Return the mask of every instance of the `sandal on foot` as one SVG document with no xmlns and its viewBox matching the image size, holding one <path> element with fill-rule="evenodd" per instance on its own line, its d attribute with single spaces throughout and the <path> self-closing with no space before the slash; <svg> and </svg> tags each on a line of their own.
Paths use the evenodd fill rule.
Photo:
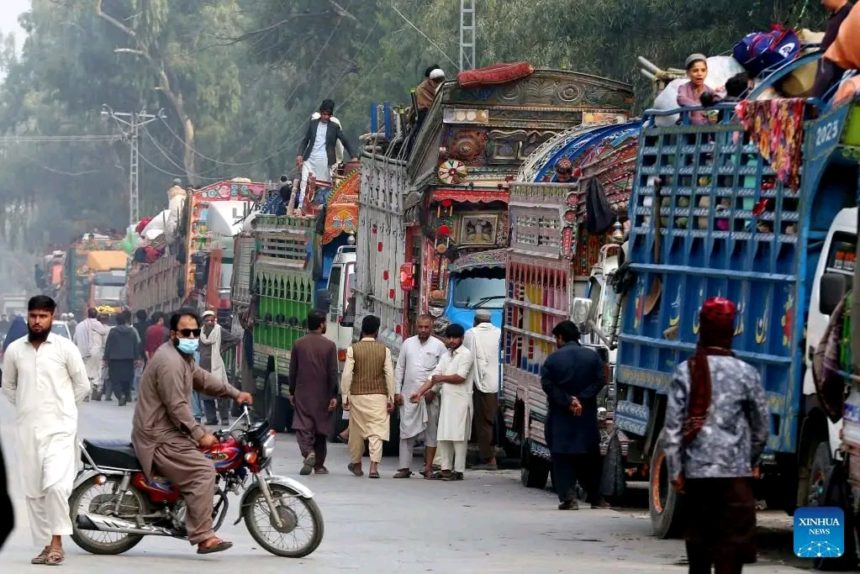
<svg viewBox="0 0 860 574">
<path fill-rule="evenodd" d="M 46 560 L 44 564 L 51 566 L 57 566 L 61 565 L 64 561 L 64 551 L 60 548 L 50 548 L 46 556 Z"/>
<path fill-rule="evenodd" d="M 459 472 L 451 472 L 447 475 L 442 477 L 441 480 L 446 481 L 457 481 L 465 479 L 463 473 Z"/>
<path fill-rule="evenodd" d="M 51 551 L 50 546 L 45 546 L 38 556 L 34 557 L 31 561 L 31 564 L 37 565 L 41 565 L 46 564 L 47 560 L 48 553 Z"/>
<path fill-rule="evenodd" d="M 230 542 L 222 540 L 218 540 L 218 542 L 210 546 L 205 546 L 199 545 L 197 552 L 199 554 L 208 554 L 215 553 L 227 550 L 234 545 Z"/>
<path fill-rule="evenodd" d="M 380 477 L 379 472 L 377 471 L 371 471 L 370 473 L 369 471 L 368 477 L 372 479 L 379 479 Z"/>
<path fill-rule="evenodd" d="M 408 469 L 399 469 L 393 476 L 393 478 L 398 479 L 406 479 L 410 478 L 413 473 Z"/>
<path fill-rule="evenodd" d="M 348 463 L 348 470 L 355 476 L 360 477 L 364 474 L 360 463 Z"/>
<path fill-rule="evenodd" d="M 450 475 L 450 471 L 437 471 L 439 472 L 435 472 L 430 476 L 430 480 L 449 480 Z"/>
</svg>

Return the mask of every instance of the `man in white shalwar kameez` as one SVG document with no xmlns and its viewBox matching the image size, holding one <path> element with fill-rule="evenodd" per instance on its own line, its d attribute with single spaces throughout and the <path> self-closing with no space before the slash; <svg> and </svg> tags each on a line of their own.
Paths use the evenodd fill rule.
<svg viewBox="0 0 860 574">
<path fill-rule="evenodd" d="M 33 564 L 59 565 L 64 560 L 61 536 L 73 533 L 69 507 L 76 469 L 77 405 L 90 393 L 90 383 L 81 354 L 71 341 L 50 332 L 56 304 L 50 297 L 40 295 L 30 299 L 28 306 L 28 336 L 11 343 L 4 357 L 2 391 L 16 408 L 16 426 L 20 469 L 34 544 L 44 547 L 41 553 L 32 560 Z"/>
<path fill-rule="evenodd" d="M 84 361 L 93 392 L 91 397 L 95 400 L 101 400 L 102 388 L 102 379 L 103 355 L 108 333 L 108 328 L 98 320 L 98 311 L 94 308 L 90 308 L 86 319 L 76 326 L 74 341 Z"/>
<path fill-rule="evenodd" d="M 395 384 L 397 388 L 396 402 L 399 406 L 400 427 L 399 466 L 394 478 L 408 478 L 412 475 L 411 468 L 414 447 L 416 439 L 426 432 L 428 418 L 428 404 L 433 402 L 434 397 L 428 396 L 416 403 L 403 399 L 409 397 L 420 389 L 423 383 L 429 379 L 438 363 L 440 358 L 446 351 L 445 345 L 438 339 L 431 336 L 432 332 L 433 318 L 428 315 L 421 315 L 417 321 L 417 335 L 406 339 L 402 345 L 395 369 Z M 436 449 L 435 435 L 430 441 L 425 435 L 426 462 L 425 475 L 427 477 Z"/>
<path fill-rule="evenodd" d="M 440 387 L 441 399 L 439 421 L 437 433 L 438 447 L 441 460 L 441 472 L 433 477 L 444 480 L 462 480 L 465 468 L 468 443 L 471 434 L 472 420 L 472 381 L 473 359 L 472 354 L 463 344 L 465 331 L 461 325 L 453 324 L 448 326 L 445 333 L 447 341 L 448 352 L 443 354 L 431 378 L 410 399 L 415 403 L 434 387 Z"/>
</svg>

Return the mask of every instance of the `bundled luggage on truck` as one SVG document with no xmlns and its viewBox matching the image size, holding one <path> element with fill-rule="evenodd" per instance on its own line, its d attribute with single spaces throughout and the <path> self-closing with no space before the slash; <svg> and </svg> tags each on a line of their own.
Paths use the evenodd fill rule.
<svg viewBox="0 0 860 574">
<path fill-rule="evenodd" d="M 128 258 L 122 246 L 122 238 L 105 235 L 94 232 L 85 235 L 69 247 L 62 258 L 53 257 L 51 264 L 51 282 L 60 281 L 59 288 L 55 288 L 59 313 L 72 313 L 78 319 L 86 318 L 88 308 L 93 307 L 98 309 L 101 314 L 112 316 L 119 312 L 127 302 L 124 287 Z M 120 289 L 103 289 L 107 285 L 120 286 Z M 114 274 L 122 274 L 121 283 L 117 284 L 118 280 Z M 56 264 L 61 261 L 62 269 Z"/>
</svg>

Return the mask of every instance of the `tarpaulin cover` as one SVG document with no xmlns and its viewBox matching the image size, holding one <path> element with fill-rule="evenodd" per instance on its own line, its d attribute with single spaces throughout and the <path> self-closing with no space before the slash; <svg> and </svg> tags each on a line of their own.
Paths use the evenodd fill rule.
<svg viewBox="0 0 860 574">
<path fill-rule="evenodd" d="M 125 269 L 127 265 L 127 261 L 128 257 L 126 253 L 122 251 L 91 251 L 87 257 L 87 267 L 92 271 L 106 271 L 116 269 Z"/>
</svg>

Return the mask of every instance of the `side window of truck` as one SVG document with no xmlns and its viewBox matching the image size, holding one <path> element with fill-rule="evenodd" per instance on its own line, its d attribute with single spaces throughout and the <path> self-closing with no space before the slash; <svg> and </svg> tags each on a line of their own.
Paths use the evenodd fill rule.
<svg viewBox="0 0 860 574">
<path fill-rule="evenodd" d="M 342 307 L 339 295 L 339 290 L 341 279 L 342 269 L 342 265 L 333 265 L 331 269 L 327 288 L 328 290 L 330 301 L 332 306 L 331 311 L 332 312 Z"/>
</svg>

